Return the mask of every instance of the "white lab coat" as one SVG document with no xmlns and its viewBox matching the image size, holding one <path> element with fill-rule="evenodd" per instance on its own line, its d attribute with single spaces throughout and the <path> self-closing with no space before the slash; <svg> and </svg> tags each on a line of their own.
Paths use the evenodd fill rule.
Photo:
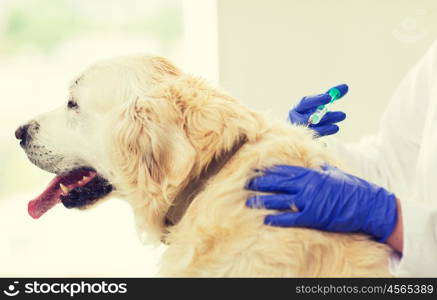
<svg viewBox="0 0 437 300">
<path fill-rule="evenodd" d="M 395 92 L 382 118 L 379 131 L 376 135 L 363 138 L 358 144 L 343 145 L 339 143 L 327 142 L 332 147 L 336 147 L 342 157 L 346 159 L 346 163 L 350 164 L 358 176 L 382 186 L 395 193 L 401 201 L 404 229 L 404 248 L 402 257 L 395 265 L 393 271 L 394 275 L 404 277 L 437 277 L 437 40 L 429 50 L 405 77 Z"/>
</svg>

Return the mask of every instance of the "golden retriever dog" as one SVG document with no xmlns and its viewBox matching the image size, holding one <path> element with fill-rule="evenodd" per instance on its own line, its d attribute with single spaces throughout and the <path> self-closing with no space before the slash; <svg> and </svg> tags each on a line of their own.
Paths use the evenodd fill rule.
<svg viewBox="0 0 437 300">
<path fill-rule="evenodd" d="M 126 199 L 134 210 L 138 235 L 169 245 L 162 259 L 160 276 L 213 277 L 309 277 L 390 276 L 388 268 L 389 248 L 364 235 L 331 233 L 302 228 L 280 228 L 263 225 L 263 219 L 268 210 L 246 208 L 245 201 L 255 193 L 245 189 L 248 180 L 264 169 L 279 164 L 318 168 L 324 163 L 337 164 L 323 143 L 314 137 L 310 129 L 272 120 L 259 113 L 252 111 L 222 91 L 212 87 L 203 80 L 184 73 L 164 58 L 151 56 L 134 56 L 105 61 L 92 66 L 72 82 L 69 97 L 59 108 L 36 117 L 14 132 L 31 162 L 56 176 L 43 193 L 28 203 L 28 210 L 31 217 L 38 218 L 60 201 L 67 208 L 83 208 L 91 206 L 110 195 Z"/>
</svg>

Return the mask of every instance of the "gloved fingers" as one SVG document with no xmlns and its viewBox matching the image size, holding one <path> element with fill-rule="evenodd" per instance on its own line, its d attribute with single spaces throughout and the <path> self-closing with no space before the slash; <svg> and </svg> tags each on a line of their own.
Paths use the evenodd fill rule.
<svg viewBox="0 0 437 300">
<path fill-rule="evenodd" d="M 288 119 L 290 123 L 295 124 L 302 124 L 306 125 L 308 121 L 309 115 L 307 114 L 301 114 L 293 109 L 289 111 L 289 114 Z"/>
<path fill-rule="evenodd" d="M 333 124 L 327 124 L 327 125 L 312 127 L 313 131 L 314 130 L 321 136 L 331 135 L 336 133 L 339 131 L 339 127 L 337 125 Z"/>
<path fill-rule="evenodd" d="M 304 97 L 295 107 L 294 110 L 300 113 L 304 113 L 308 111 L 309 110 L 314 110 L 320 105 L 326 104 L 330 102 L 331 98 L 329 94 L 318 94 L 320 95 L 308 96 Z"/>
<path fill-rule="evenodd" d="M 341 94 L 340 98 L 341 98 L 348 93 L 349 88 L 347 84 L 341 84 L 334 87 L 335 88 L 339 90 Z M 330 93 L 329 92 L 331 89 L 326 92 L 326 93 Z"/>
<path fill-rule="evenodd" d="M 328 164 L 324 164 L 319 167 L 324 171 L 331 172 L 337 172 L 340 170 L 336 167 Z"/>
<path fill-rule="evenodd" d="M 346 117 L 346 115 L 344 112 L 340 111 L 337 111 L 333 112 L 329 112 L 325 114 L 320 122 L 316 125 L 314 126 L 321 126 L 329 124 L 336 123 L 343 121 Z"/>
<path fill-rule="evenodd" d="M 280 210 L 288 210 L 297 211 L 300 209 L 296 205 L 294 199 L 296 195 L 282 194 L 271 194 L 269 195 L 259 195 L 251 197 L 246 201 L 246 206 L 253 208 L 262 208 Z"/>
<path fill-rule="evenodd" d="M 304 227 L 308 225 L 303 222 L 303 218 L 301 218 L 302 214 L 303 213 L 297 212 L 285 212 L 287 213 L 283 213 L 272 215 L 267 215 L 264 219 L 264 224 L 267 225 L 279 227 L 294 227 L 292 226 L 300 227 Z"/>
<path fill-rule="evenodd" d="M 306 174 L 311 171 L 311 169 L 299 166 L 287 165 L 276 165 L 272 167 L 264 170 L 264 174 L 272 174 L 281 175 L 291 179 L 302 176 Z"/>
<path fill-rule="evenodd" d="M 250 180 L 247 185 L 247 189 L 255 191 L 275 193 L 288 193 L 290 194 L 297 193 L 299 189 L 296 185 L 292 183 L 292 178 L 278 174 L 267 174 L 261 176 L 255 177 Z"/>
</svg>

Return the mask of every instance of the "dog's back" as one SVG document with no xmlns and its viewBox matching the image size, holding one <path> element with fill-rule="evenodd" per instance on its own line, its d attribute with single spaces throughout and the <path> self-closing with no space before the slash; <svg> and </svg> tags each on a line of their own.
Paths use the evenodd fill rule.
<svg viewBox="0 0 437 300">
<path fill-rule="evenodd" d="M 357 234 L 337 234 L 302 228 L 279 228 L 263 225 L 263 217 L 272 211 L 246 208 L 245 202 L 252 192 L 245 189 L 246 182 L 254 175 L 254 170 L 267 168 L 277 164 L 287 164 L 315 168 L 326 162 L 335 163 L 333 159 L 327 155 L 323 144 L 312 138 L 310 131 L 304 128 L 281 123 L 271 124 L 265 123 L 264 129 L 256 139 L 245 143 L 218 174 L 212 178 L 194 200 L 186 212 L 179 224 L 170 228 L 167 238 L 169 247 L 163 258 L 161 274 L 165 276 L 248 277 L 311 277 L 315 276 L 330 277 L 385 277 L 389 276 L 388 263 L 389 247 L 373 241 L 368 236 Z"/>
</svg>

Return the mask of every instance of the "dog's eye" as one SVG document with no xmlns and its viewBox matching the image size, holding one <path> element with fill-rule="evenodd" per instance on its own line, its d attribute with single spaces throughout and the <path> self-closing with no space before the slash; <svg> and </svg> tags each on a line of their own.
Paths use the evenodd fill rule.
<svg viewBox="0 0 437 300">
<path fill-rule="evenodd" d="M 68 108 L 71 109 L 78 109 L 79 106 L 78 106 L 77 102 L 73 100 L 69 100 L 67 104 Z"/>
</svg>

